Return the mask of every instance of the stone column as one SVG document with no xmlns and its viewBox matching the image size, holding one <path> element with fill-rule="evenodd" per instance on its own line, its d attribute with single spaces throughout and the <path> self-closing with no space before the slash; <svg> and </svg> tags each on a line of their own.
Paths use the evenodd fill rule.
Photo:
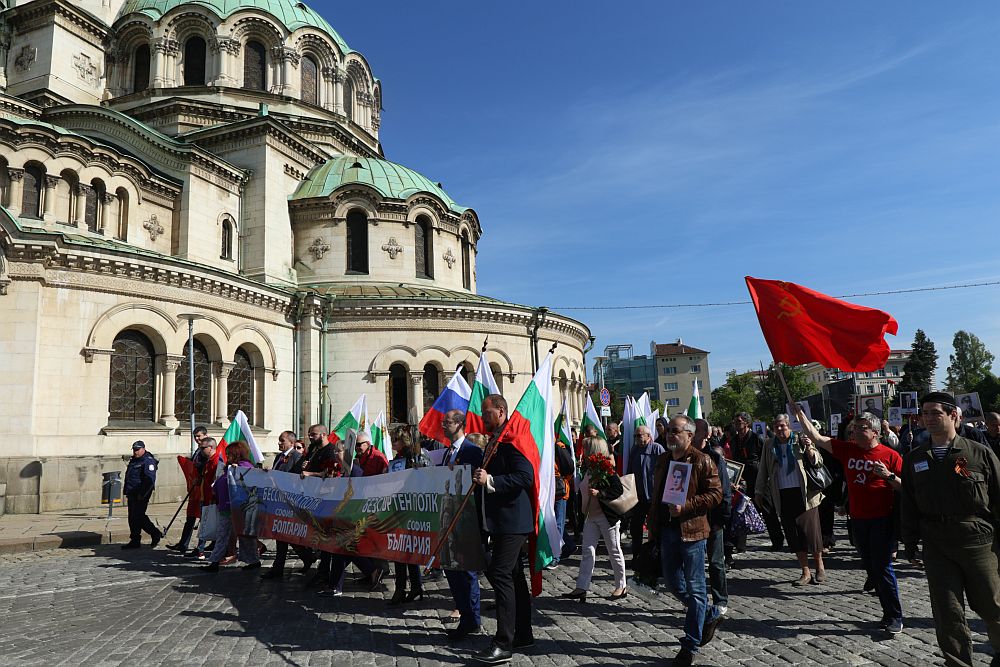
<svg viewBox="0 0 1000 667">
<path fill-rule="evenodd" d="M 86 205 L 88 196 L 92 189 L 90 186 L 83 184 L 77 184 L 75 188 L 76 199 L 75 214 L 75 218 L 72 222 L 80 229 L 86 228 Z"/>
<path fill-rule="evenodd" d="M 216 421 L 223 427 L 228 427 L 230 423 L 228 416 L 228 378 L 231 371 L 235 366 L 235 363 L 229 362 L 216 362 L 214 370 L 216 377 Z"/>
<path fill-rule="evenodd" d="M 117 200 L 117 196 L 111 193 L 106 192 L 101 194 L 100 201 L 101 206 L 99 218 L 96 231 L 100 234 L 104 235 L 111 215 L 111 204 Z"/>
<path fill-rule="evenodd" d="M 44 180 L 43 207 L 43 215 L 42 217 L 45 222 L 50 222 L 54 220 L 55 190 L 61 178 L 55 176 L 45 175 Z"/>
<path fill-rule="evenodd" d="M 321 69 L 322 79 L 322 89 L 321 104 L 325 110 L 333 111 L 335 107 L 335 86 L 334 82 L 336 69 L 329 67 L 324 67 Z"/>
<path fill-rule="evenodd" d="M 5 91 L 7 84 L 6 72 L 11 39 L 11 31 L 5 26 L 0 29 L 0 92 Z"/>
<path fill-rule="evenodd" d="M 410 387 L 409 398 L 408 421 L 409 425 L 418 424 L 424 413 L 423 400 L 423 372 L 409 373 Z"/>
<path fill-rule="evenodd" d="M 150 72 L 151 76 L 150 84 L 152 88 L 160 88 L 164 87 L 164 55 L 165 47 L 163 37 L 154 41 L 152 47 Z"/>
<path fill-rule="evenodd" d="M 179 423 L 175 413 L 176 373 L 185 360 L 184 356 L 167 355 L 163 358 L 159 423 L 169 427 L 177 427 Z"/>
<path fill-rule="evenodd" d="M 222 86 L 239 86 L 240 82 L 236 79 L 237 57 L 240 52 L 241 46 L 239 41 L 234 39 L 226 38 L 218 40 L 218 45 L 220 62 L 219 75 L 215 82 L 215 85 Z"/>
<path fill-rule="evenodd" d="M 8 176 L 10 183 L 9 204 L 7 208 L 15 218 L 19 216 L 23 201 L 23 182 L 24 170 L 19 168 L 8 168 Z"/>
<path fill-rule="evenodd" d="M 344 88 L 343 84 L 346 79 L 346 70 L 339 68 L 335 68 L 333 76 L 334 88 L 334 112 L 343 115 L 344 113 Z"/>
</svg>

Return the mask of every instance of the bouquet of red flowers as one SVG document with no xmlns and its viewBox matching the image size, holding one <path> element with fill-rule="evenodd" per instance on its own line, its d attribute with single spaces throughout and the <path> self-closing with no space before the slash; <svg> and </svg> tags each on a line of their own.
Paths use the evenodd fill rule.
<svg viewBox="0 0 1000 667">
<path fill-rule="evenodd" d="M 612 460 L 605 456 L 600 454 L 593 454 L 583 458 L 581 465 L 582 471 L 588 475 L 590 479 L 589 483 L 591 488 L 607 488 L 608 484 L 608 479 L 616 474 L 614 464 Z"/>
</svg>

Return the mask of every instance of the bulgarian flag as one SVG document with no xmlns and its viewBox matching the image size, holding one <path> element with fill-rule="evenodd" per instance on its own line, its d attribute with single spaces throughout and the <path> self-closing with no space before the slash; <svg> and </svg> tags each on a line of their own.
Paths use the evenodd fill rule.
<svg viewBox="0 0 1000 667">
<path fill-rule="evenodd" d="M 536 596 L 542 592 L 542 570 L 551 563 L 562 548 L 562 539 L 555 520 L 554 510 L 555 490 L 555 437 L 552 415 L 554 406 L 552 400 L 551 351 L 539 368 L 508 420 L 503 441 L 511 443 L 531 464 L 534 470 L 534 488 L 531 497 L 533 511 L 536 517 L 536 530 L 529 538 L 529 554 L 534 554 L 531 563 L 532 594 Z"/>
<path fill-rule="evenodd" d="M 331 432 L 328 437 L 329 443 L 335 443 L 341 440 L 348 440 L 350 435 L 354 439 L 360 431 L 367 430 L 368 419 L 367 418 L 367 410 L 366 395 L 362 394 L 352 407 L 341 419 L 336 426 Z"/>
<path fill-rule="evenodd" d="M 263 464 L 264 458 L 263 453 L 256 442 L 249 425 L 246 415 L 242 410 L 238 410 L 226 431 L 222 437 L 219 447 L 224 450 L 227 444 L 242 440 L 248 444 L 252 463 L 255 465 Z"/>
<path fill-rule="evenodd" d="M 693 382 L 694 387 L 693 394 L 686 413 L 689 418 L 694 419 L 702 419 L 702 410 L 698 382 L 696 378 Z"/>
<path fill-rule="evenodd" d="M 482 417 L 482 402 L 488 395 L 500 393 L 488 362 L 485 348 L 481 354 L 471 392 L 467 413 L 466 432 L 471 433 L 487 434 Z"/>
<path fill-rule="evenodd" d="M 583 433 L 588 426 L 593 426 L 597 431 L 598 436 L 607 441 L 607 436 L 601 424 L 601 420 L 597 412 L 591 396 L 588 392 L 585 411 L 581 421 L 580 432 Z"/>
<path fill-rule="evenodd" d="M 568 403 L 566 397 L 564 399 L 561 410 L 555 422 L 554 429 L 555 439 L 557 443 L 561 443 L 573 454 L 574 470 L 574 477 L 577 477 L 578 471 L 576 462 L 578 458 L 574 449 L 568 415 Z"/>
<path fill-rule="evenodd" d="M 389 448 L 390 441 L 386 424 L 385 419 L 384 411 L 380 411 L 371 426 L 371 440 L 372 446 L 385 455 L 387 460 L 391 460 L 392 458 Z"/>
</svg>

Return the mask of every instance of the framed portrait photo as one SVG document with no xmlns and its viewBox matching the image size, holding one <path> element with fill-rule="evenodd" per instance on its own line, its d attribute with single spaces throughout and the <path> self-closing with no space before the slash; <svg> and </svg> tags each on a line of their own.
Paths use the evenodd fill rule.
<svg viewBox="0 0 1000 667">
<path fill-rule="evenodd" d="M 733 460 L 725 459 L 725 464 L 730 483 L 734 486 L 738 486 L 742 478 L 744 468 L 744 464 Z"/>
</svg>

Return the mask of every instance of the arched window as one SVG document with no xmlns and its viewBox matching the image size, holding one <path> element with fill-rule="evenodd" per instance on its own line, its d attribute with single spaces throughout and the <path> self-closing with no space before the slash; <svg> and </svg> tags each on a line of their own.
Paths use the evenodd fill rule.
<svg viewBox="0 0 1000 667">
<path fill-rule="evenodd" d="M 390 365 L 388 383 L 388 412 L 390 421 L 394 423 L 408 423 L 408 412 L 409 404 L 407 371 L 404 364 L 397 363 Z"/>
<path fill-rule="evenodd" d="M 503 374 L 499 364 L 491 362 L 490 365 L 491 372 L 498 389 L 499 389 L 502 394 L 503 386 L 502 382 L 503 380 Z"/>
<path fill-rule="evenodd" d="M 462 284 L 464 289 L 471 289 L 471 245 L 467 231 L 463 231 L 461 237 L 461 251 L 462 273 Z"/>
<path fill-rule="evenodd" d="M 433 278 L 433 242 L 432 233 L 433 229 L 430 221 L 427 216 L 422 215 L 417 217 L 414 227 L 415 231 L 415 241 L 416 275 L 419 278 Z"/>
<path fill-rule="evenodd" d="M 244 49 L 244 81 L 243 85 L 244 89 L 258 90 L 262 91 L 266 90 L 266 49 L 260 42 L 254 41 L 248 41 Z"/>
<path fill-rule="evenodd" d="M 201 36 L 192 36 L 185 43 L 184 50 L 183 77 L 184 85 L 189 86 L 201 86 L 205 85 L 206 79 L 206 42 Z"/>
<path fill-rule="evenodd" d="M 423 406 L 425 411 L 429 410 L 440 393 L 440 375 L 437 366 L 429 363 L 424 366 L 423 373 Z"/>
<path fill-rule="evenodd" d="M 301 98 L 304 102 L 315 105 L 319 105 L 318 70 L 316 62 L 310 57 L 306 56 L 301 61 Z"/>
<path fill-rule="evenodd" d="M 109 393 L 109 421 L 154 421 L 155 376 L 154 369 L 154 348 L 147 337 L 138 331 L 127 330 L 118 334 L 114 340 L 110 368 Z"/>
<path fill-rule="evenodd" d="M 230 372 L 228 379 L 227 418 L 231 418 L 239 410 L 243 410 L 250 424 L 254 424 L 254 409 L 255 405 L 254 386 L 254 368 L 250 356 L 243 348 L 238 348 L 234 357 L 235 365 Z"/>
<path fill-rule="evenodd" d="M 354 109 L 354 85 L 352 80 L 348 77 L 344 80 L 343 91 L 343 98 L 344 112 L 348 120 L 354 120 L 353 107 Z"/>
<path fill-rule="evenodd" d="M 233 245 L 232 241 L 233 233 L 233 227 L 231 221 L 226 217 L 222 222 L 222 234 L 221 253 L 220 258 L 230 260 L 233 258 Z"/>
<path fill-rule="evenodd" d="M 150 48 L 148 44 L 142 44 L 133 51 L 133 63 L 132 92 L 139 92 L 149 88 L 150 60 Z"/>
<path fill-rule="evenodd" d="M 25 167 L 23 177 L 23 191 L 21 209 L 21 217 L 41 219 L 41 191 L 44 181 L 44 171 L 35 165 Z"/>
<path fill-rule="evenodd" d="M 347 233 L 347 274 L 369 274 L 368 250 L 368 223 L 366 214 L 362 211 L 356 209 L 348 212 L 346 225 Z"/>
<path fill-rule="evenodd" d="M 128 237 L 129 202 L 127 189 L 122 188 L 117 188 L 116 193 L 118 204 L 117 229 L 117 238 L 122 241 L 127 241 Z"/>
<path fill-rule="evenodd" d="M 86 191 L 85 220 L 88 230 L 94 232 L 98 231 L 100 227 L 98 224 L 99 210 L 99 203 L 105 192 L 105 187 L 101 181 L 94 181 Z"/>
<path fill-rule="evenodd" d="M 193 351 L 195 378 L 195 422 L 209 422 L 211 418 L 211 393 L 212 371 L 207 351 L 201 342 L 195 339 Z M 183 360 L 176 373 L 175 394 L 175 413 L 182 422 L 190 418 L 190 378 L 188 350 L 188 344 L 184 343 Z"/>
</svg>

